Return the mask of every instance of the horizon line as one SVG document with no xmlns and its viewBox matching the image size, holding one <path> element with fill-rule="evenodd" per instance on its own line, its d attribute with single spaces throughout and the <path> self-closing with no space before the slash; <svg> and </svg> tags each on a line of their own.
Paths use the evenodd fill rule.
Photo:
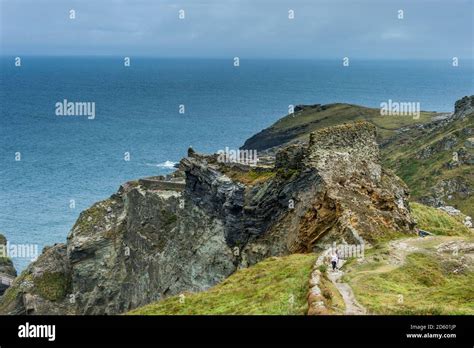
<svg viewBox="0 0 474 348">
<path fill-rule="evenodd" d="M 247 56 L 249 57 L 235 55 L 223 56 L 166 56 L 141 54 L 135 55 L 103 54 L 36 54 L 32 53 L 24 54 L 8 54 L 0 53 L 0 58 L 30 57 L 43 58 L 123 58 L 127 57 L 134 58 L 172 59 L 185 59 L 218 60 L 231 60 L 237 57 L 241 60 L 324 60 L 341 60 L 346 57 L 352 60 L 367 60 L 390 61 L 404 61 L 408 60 L 431 61 L 435 61 L 452 60 L 454 56 L 430 58 L 418 57 L 366 57 L 355 56 L 321 57 L 281 57 L 259 56 Z M 468 57 L 456 56 L 460 60 L 474 60 L 474 57 Z"/>
</svg>

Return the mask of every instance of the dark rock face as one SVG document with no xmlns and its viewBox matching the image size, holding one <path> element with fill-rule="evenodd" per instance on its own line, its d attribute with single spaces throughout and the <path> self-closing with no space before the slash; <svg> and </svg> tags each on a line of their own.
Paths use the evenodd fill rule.
<svg viewBox="0 0 474 348">
<path fill-rule="evenodd" d="M 114 314 L 126 311 L 167 296 L 187 291 L 202 291 L 222 281 L 238 268 L 254 264 L 269 256 L 311 251 L 326 243 L 336 240 L 352 243 L 370 243 L 386 233 L 413 233 L 413 223 L 407 201 L 408 193 L 404 183 L 394 175 L 382 169 L 373 126 L 365 121 L 321 130 L 312 134 L 309 145 L 287 147 L 276 155 L 276 164 L 269 176 L 268 168 L 247 168 L 219 163 L 215 155 L 205 156 L 192 151 L 180 163 L 180 171 L 185 177 L 183 188 L 175 182 L 169 187 L 149 179 L 124 184 L 116 194 L 81 213 L 65 244 L 60 244 L 48 249 L 18 277 L 0 305 L 1 313 L 25 313 L 40 314 L 59 313 L 92 314 Z M 258 176 L 267 173 L 264 179 L 252 181 L 252 174 Z M 49 281 L 54 291 L 47 292 Z"/>
<path fill-rule="evenodd" d="M 303 164 L 303 160 L 307 152 L 307 148 L 302 146 L 294 144 L 296 145 L 290 145 L 282 149 L 276 153 L 275 160 L 275 168 L 292 169 L 301 169 Z"/>
<path fill-rule="evenodd" d="M 67 244 L 59 244 L 44 250 L 38 260 L 33 263 L 18 277 L 0 305 L 0 311 L 4 313 L 57 314 L 107 314 L 120 313 L 160 298 L 167 287 L 172 285 L 172 280 L 157 275 L 161 273 L 159 259 L 165 257 L 170 231 L 175 229 L 177 224 L 176 212 L 178 208 L 181 193 L 176 191 L 156 191 L 138 183 L 138 182 L 124 184 L 119 191 L 108 199 L 97 203 L 82 213 L 68 236 Z M 54 289 L 54 296 L 44 296 L 48 288 Z"/>
<path fill-rule="evenodd" d="M 207 162 L 206 158 L 193 157 L 189 157 L 181 160 L 181 168 L 183 168 L 186 174 L 186 186 L 185 195 L 188 199 L 188 203 L 196 206 L 205 211 L 208 215 L 220 220 L 223 224 L 225 239 L 228 245 L 232 247 L 246 243 L 247 239 L 244 232 L 244 196 L 245 186 L 239 183 L 234 182 L 218 171 L 218 167 Z"/>
<path fill-rule="evenodd" d="M 11 259 L 7 257 L 6 247 L 7 243 L 6 237 L 0 234 L 0 275 L 3 275 L 7 277 L 16 277 L 17 273 L 15 268 Z M 0 296 L 2 295 L 9 286 L 10 285 L 0 282 Z"/>
</svg>

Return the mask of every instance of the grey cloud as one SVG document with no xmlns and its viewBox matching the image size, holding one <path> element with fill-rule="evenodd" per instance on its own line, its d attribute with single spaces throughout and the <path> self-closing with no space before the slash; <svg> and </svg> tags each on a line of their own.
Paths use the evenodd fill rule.
<svg viewBox="0 0 474 348">
<path fill-rule="evenodd" d="M 370 58 L 443 58 L 455 55 L 472 59 L 473 45 L 473 2 L 469 0 L 431 1 L 354 0 L 310 1 L 301 0 L 285 1 L 258 1 L 242 0 L 238 1 L 200 0 L 185 1 L 159 0 L 84 0 L 80 1 L 48 0 L 1 0 L 1 46 L 3 54 L 111 54 L 122 55 L 124 49 L 136 55 L 205 57 L 224 57 L 237 54 L 243 57 L 290 57 L 313 58 L 339 57 L 345 55 Z M 78 17 L 74 20 L 69 20 L 67 12 L 74 8 Z M 178 20 L 178 12 L 181 8 L 186 11 L 186 20 Z M 397 9 L 404 9 L 405 19 L 397 20 Z M 288 9 L 295 10 L 295 20 L 288 20 Z"/>
</svg>

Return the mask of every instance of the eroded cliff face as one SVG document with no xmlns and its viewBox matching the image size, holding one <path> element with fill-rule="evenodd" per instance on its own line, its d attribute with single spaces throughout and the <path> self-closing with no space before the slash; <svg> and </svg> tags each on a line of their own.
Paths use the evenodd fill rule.
<svg viewBox="0 0 474 348">
<path fill-rule="evenodd" d="M 97 203 L 80 215 L 65 244 L 58 244 L 48 249 L 17 278 L 0 303 L 0 312 L 16 314 L 25 313 L 112 314 L 121 313 L 167 296 L 187 291 L 202 291 L 222 281 L 238 268 L 254 264 L 269 256 L 312 251 L 332 241 L 344 241 L 348 243 L 370 243 L 396 233 L 413 233 L 413 223 L 407 202 L 408 192 L 402 181 L 381 167 L 379 151 L 375 141 L 375 129 L 370 123 L 361 122 L 318 130 L 312 135 L 308 146 L 292 145 L 279 151 L 272 166 L 253 167 L 232 163 L 220 163 L 216 155 L 204 156 L 191 151 L 181 162 L 179 170 L 165 182 L 162 178 L 148 178 L 125 184 L 107 200 Z"/>
</svg>

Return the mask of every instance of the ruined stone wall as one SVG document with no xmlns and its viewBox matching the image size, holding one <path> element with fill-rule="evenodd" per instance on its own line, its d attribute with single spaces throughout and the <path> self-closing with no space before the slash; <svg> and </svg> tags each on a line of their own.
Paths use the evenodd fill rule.
<svg viewBox="0 0 474 348">
<path fill-rule="evenodd" d="M 309 156 L 317 156 L 320 152 L 328 151 L 343 152 L 350 153 L 356 159 L 362 160 L 362 159 L 378 161 L 380 157 L 378 146 L 376 142 L 376 127 L 371 123 L 364 121 L 357 121 L 359 122 L 345 124 L 321 129 L 310 134 L 310 139 L 308 148 Z"/>
</svg>

